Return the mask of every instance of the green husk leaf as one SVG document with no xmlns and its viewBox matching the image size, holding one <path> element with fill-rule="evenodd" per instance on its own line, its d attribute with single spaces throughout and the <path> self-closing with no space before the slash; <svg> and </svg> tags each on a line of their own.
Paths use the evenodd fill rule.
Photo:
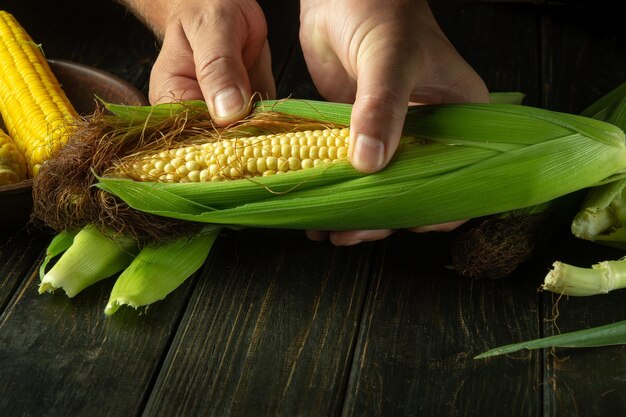
<svg viewBox="0 0 626 417">
<path fill-rule="evenodd" d="M 572 222 L 572 233 L 579 238 L 588 240 L 619 248 L 626 249 L 626 178 L 619 178 L 614 181 L 591 189 L 588 193 L 581 209 Z M 586 109 L 584 113 L 603 119 L 621 128 L 626 130 L 626 82 Z"/>
<path fill-rule="evenodd" d="M 329 123 L 348 125 L 350 121 L 352 106 L 348 104 L 326 102 L 311 100 L 288 99 L 284 100 L 270 100 L 257 102 L 254 109 L 254 113 L 272 111 Z"/>
<path fill-rule="evenodd" d="M 534 349 L 558 347 L 569 347 L 573 348 L 590 347 L 599 347 L 604 346 L 617 345 L 626 343 L 626 320 L 614 323 L 596 327 L 533 340 L 524 342 L 507 345 L 490 350 L 476 356 L 474 359 L 483 359 L 500 355 L 513 353 L 525 349 Z"/>
<path fill-rule="evenodd" d="M 588 193 L 583 205 L 572 221 L 571 230 L 576 237 L 587 240 L 619 248 L 626 249 L 626 209 L 626 197 L 624 193 L 626 189 L 626 179 L 621 179 L 595 188 Z"/>
<path fill-rule="evenodd" d="M 126 123 L 135 124 L 143 124 L 148 120 L 159 121 L 165 118 L 170 118 L 183 111 L 190 110 L 207 111 L 206 102 L 198 100 L 189 100 L 189 101 L 169 103 L 164 103 L 153 106 L 133 106 L 106 102 L 102 102 L 105 109 Z"/>
<path fill-rule="evenodd" d="M 130 262 L 137 250 L 137 244 L 133 240 L 101 232 L 95 225 L 87 225 L 75 235 L 71 244 L 51 269 L 42 277 L 38 293 L 52 292 L 60 288 L 64 290 L 68 297 L 73 297 L 92 284 L 115 274 L 125 268 Z M 55 252 L 67 246 L 69 233 L 65 236 L 58 239 L 53 248 Z"/>
<path fill-rule="evenodd" d="M 525 97 L 525 94 L 520 92 L 492 92 L 489 94 L 491 103 L 508 104 L 516 104 L 521 105 Z"/>
<path fill-rule="evenodd" d="M 79 230 L 65 230 L 55 235 L 55 236 L 50 243 L 47 248 L 45 257 L 40 266 L 39 271 L 40 280 L 42 280 L 45 275 L 47 267 L 50 261 L 67 250 L 72 244 L 75 237 Z"/>
<path fill-rule="evenodd" d="M 621 118 L 616 113 L 616 109 L 622 106 L 626 97 L 626 82 L 625 82 L 608 93 L 582 111 L 581 115 L 599 120 L 603 120 L 608 122 L 612 122 Z M 614 123 L 622 128 L 625 126 L 618 123 Z"/>
<path fill-rule="evenodd" d="M 207 257 L 214 242 L 219 233 L 220 227 L 208 227 L 196 235 L 177 239 L 173 241 L 159 244 L 153 244 L 143 247 L 133 261 L 117 279 L 111 293 L 109 301 L 105 309 L 105 315 L 113 315 L 121 306 L 126 305 L 137 308 L 151 304 L 164 298 L 179 286 L 201 267 Z"/>
</svg>

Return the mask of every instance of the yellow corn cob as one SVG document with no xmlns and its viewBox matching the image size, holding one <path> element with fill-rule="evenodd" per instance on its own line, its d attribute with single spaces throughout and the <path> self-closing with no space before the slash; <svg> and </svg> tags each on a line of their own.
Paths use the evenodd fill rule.
<svg viewBox="0 0 626 417">
<path fill-rule="evenodd" d="M 17 183 L 26 179 L 27 177 L 27 169 L 26 162 L 23 155 L 17 148 L 13 140 L 0 128 L 0 186 Z"/>
<path fill-rule="evenodd" d="M 137 155 L 120 163 L 114 170 L 113 175 L 127 177 L 139 181 L 182 182 L 203 182 L 256 177 L 282 173 L 317 166 L 321 163 L 347 158 L 349 129 L 345 128 L 275 134 L 222 140 L 215 142 L 189 145 L 143 156 Z"/>
<path fill-rule="evenodd" d="M 10 135 L 25 156 L 31 177 L 37 174 L 40 165 L 60 148 L 66 141 L 69 129 L 76 117 L 76 112 L 67 98 L 38 46 L 10 13 L 0 10 L 0 113 Z"/>
</svg>

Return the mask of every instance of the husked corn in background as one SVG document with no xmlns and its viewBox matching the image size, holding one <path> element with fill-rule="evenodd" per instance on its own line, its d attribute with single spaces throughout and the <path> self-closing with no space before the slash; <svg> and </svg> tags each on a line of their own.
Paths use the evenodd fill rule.
<svg viewBox="0 0 626 417">
<path fill-rule="evenodd" d="M 26 179 L 27 178 L 26 165 L 26 161 L 14 142 L 1 128 L 0 131 L 0 186 L 17 183 Z"/>
<path fill-rule="evenodd" d="M 0 112 L 8 132 L 24 155 L 28 164 L 29 174 L 35 176 L 41 163 L 55 153 L 66 141 L 70 126 L 76 117 L 76 112 L 70 103 L 37 44 L 10 13 L 0 10 Z"/>
<path fill-rule="evenodd" d="M 322 163 L 326 163 L 347 158 L 349 138 L 349 128 L 293 132 L 229 139 L 171 149 L 145 156 L 137 156 L 118 165 L 114 171 L 114 175 L 127 177 L 139 181 L 179 182 L 204 182 L 265 176 L 314 167 Z"/>
</svg>

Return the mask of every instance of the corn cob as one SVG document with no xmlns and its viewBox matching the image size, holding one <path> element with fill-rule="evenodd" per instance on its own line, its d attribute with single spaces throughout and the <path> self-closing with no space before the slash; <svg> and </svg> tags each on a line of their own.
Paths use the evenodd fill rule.
<svg viewBox="0 0 626 417">
<path fill-rule="evenodd" d="M 70 103 L 37 44 L 10 13 L 0 10 L 0 111 L 7 129 L 26 159 L 30 175 L 35 176 L 41 164 L 58 150 L 66 141 L 70 126 L 76 117 L 76 112 Z"/>
<path fill-rule="evenodd" d="M 347 158 L 349 135 L 349 128 L 294 132 L 228 139 L 207 143 L 190 145 L 141 156 L 134 155 L 131 159 L 123 162 L 116 167 L 113 174 L 134 179 L 138 181 L 181 182 L 201 182 L 237 179 L 271 175 L 315 167 L 321 164 Z"/>
<path fill-rule="evenodd" d="M 0 186 L 16 183 L 26 179 L 27 175 L 26 170 L 26 163 L 24 158 L 20 151 L 17 148 L 13 140 L 0 128 Z"/>
</svg>

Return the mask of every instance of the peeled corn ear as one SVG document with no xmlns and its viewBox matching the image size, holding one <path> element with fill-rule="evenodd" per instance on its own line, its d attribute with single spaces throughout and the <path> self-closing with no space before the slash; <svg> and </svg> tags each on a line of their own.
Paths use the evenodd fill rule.
<svg viewBox="0 0 626 417">
<path fill-rule="evenodd" d="M 228 139 L 181 147 L 143 156 L 134 156 L 117 167 L 115 171 L 118 175 L 140 181 L 181 182 L 199 182 L 229 180 L 271 175 L 315 167 L 323 163 L 327 163 L 348 158 L 349 128 L 304 131 Z"/>
<path fill-rule="evenodd" d="M 26 161 L 14 142 L 5 132 L 0 129 L 0 186 L 17 183 L 27 178 L 26 165 Z"/>
<path fill-rule="evenodd" d="M 460 104 L 454 105 L 419 106 L 409 109 L 404 130 L 405 137 L 387 168 L 374 174 L 357 173 L 346 159 L 281 175 L 261 177 L 252 181 L 241 179 L 183 184 L 177 183 L 149 183 L 102 176 L 96 186 L 118 197 L 136 210 L 176 219 L 241 227 L 267 227 L 328 230 L 353 230 L 414 227 L 494 214 L 539 204 L 596 184 L 626 170 L 626 149 L 623 132 L 615 126 L 587 118 L 517 105 L 493 104 Z M 302 108 L 309 112 L 302 116 L 317 115 L 320 122 L 349 123 L 350 107 L 328 103 L 287 101 L 260 104 L 273 110 L 301 114 Z"/>
<path fill-rule="evenodd" d="M 14 17 L 10 13 L 0 10 L 0 113 L 7 129 L 26 158 L 30 175 L 36 175 L 42 162 L 55 153 L 67 140 L 69 129 L 76 117 L 76 112 L 70 103 L 39 47 Z"/>
</svg>

